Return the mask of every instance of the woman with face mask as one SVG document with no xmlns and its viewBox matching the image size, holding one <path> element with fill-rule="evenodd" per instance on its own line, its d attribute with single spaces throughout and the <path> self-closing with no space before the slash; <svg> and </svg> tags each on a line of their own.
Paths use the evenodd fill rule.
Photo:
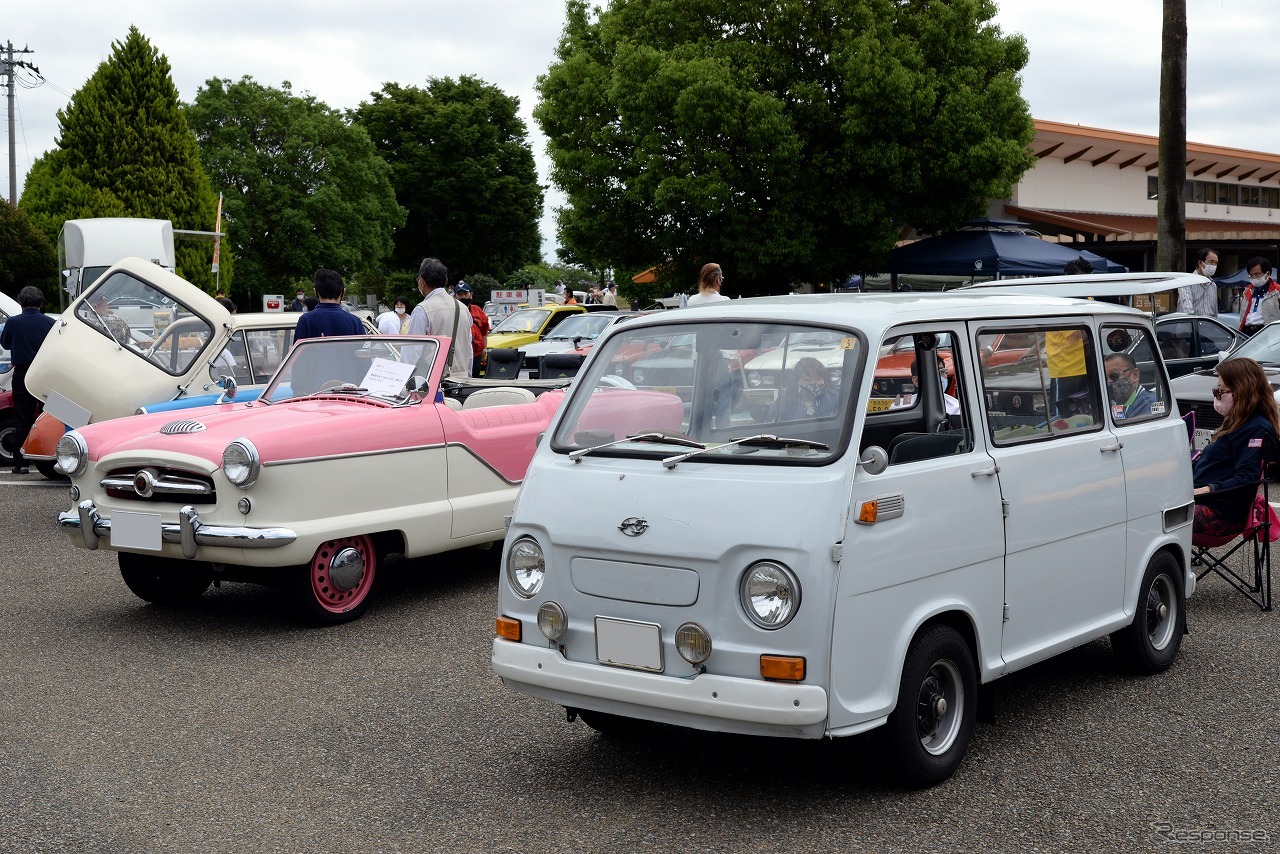
<svg viewBox="0 0 1280 854">
<path fill-rule="evenodd" d="M 409 313 L 409 301 L 407 297 L 400 296 L 395 299 L 392 310 L 385 312 L 378 316 L 377 321 L 378 328 L 380 333 L 389 335 L 408 334 L 408 329 L 411 317 Z"/>
<path fill-rule="evenodd" d="M 1263 473 L 1264 456 L 1280 434 L 1280 413 L 1264 371 L 1256 361 L 1248 358 L 1233 358 L 1218 365 L 1218 381 L 1214 391 L 1214 408 L 1224 419 L 1214 434 L 1212 442 L 1201 451 L 1193 462 L 1194 493 L 1198 498 L 1195 510 L 1194 532 L 1213 536 L 1225 536 L 1240 530 L 1254 501 L 1256 489 L 1247 488 L 1258 483 Z"/>
<path fill-rule="evenodd" d="M 775 406 L 776 412 L 772 415 L 779 420 L 796 420 L 815 417 L 828 417 L 835 414 L 838 400 L 838 392 L 829 382 L 828 369 L 814 357 L 805 357 L 797 361 L 792 371 L 793 376 L 792 383 Z"/>
<path fill-rule="evenodd" d="M 1250 284 L 1245 290 L 1241 305 L 1240 331 L 1251 336 L 1267 324 L 1280 319 L 1280 287 L 1270 276 L 1271 264 L 1270 260 L 1262 257 L 1254 257 L 1247 262 L 1246 269 Z"/>
</svg>

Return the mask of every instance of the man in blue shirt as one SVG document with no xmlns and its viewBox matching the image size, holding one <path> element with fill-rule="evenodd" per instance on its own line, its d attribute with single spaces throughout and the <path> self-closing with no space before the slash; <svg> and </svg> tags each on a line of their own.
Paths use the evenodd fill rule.
<svg viewBox="0 0 1280 854">
<path fill-rule="evenodd" d="M 318 301 L 316 308 L 302 314 L 297 323 L 294 341 L 309 338 L 365 334 L 365 329 L 358 317 L 347 312 L 340 303 L 345 291 L 341 276 L 335 271 L 321 267 L 314 275 L 314 285 Z"/>
<path fill-rule="evenodd" d="M 18 301 L 23 310 L 21 314 L 8 320 L 0 334 L 0 347 L 10 350 L 14 374 L 12 387 L 15 412 L 15 427 L 12 470 L 14 474 L 27 474 L 28 470 L 21 452 L 21 446 L 25 441 L 36 416 L 37 400 L 26 388 L 25 376 L 38 351 L 55 322 L 53 318 L 42 313 L 45 298 L 39 288 L 28 286 L 19 291 Z"/>
<path fill-rule="evenodd" d="M 1133 357 L 1126 353 L 1113 353 L 1107 356 L 1104 363 L 1108 390 L 1114 417 L 1116 421 L 1152 415 L 1156 398 L 1153 392 L 1140 385 L 1140 372 Z"/>
</svg>

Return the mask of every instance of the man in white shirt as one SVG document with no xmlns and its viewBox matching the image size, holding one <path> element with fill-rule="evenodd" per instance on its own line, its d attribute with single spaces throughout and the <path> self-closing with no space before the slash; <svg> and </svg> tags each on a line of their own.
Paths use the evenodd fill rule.
<svg viewBox="0 0 1280 854">
<path fill-rule="evenodd" d="M 413 311 L 409 329 L 410 335 L 436 335 L 452 339 L 449 353 L 440 355 L 448 360 L 444 373 L 445 377 L 468 378 L 472 370 L 472 338 L 470 329 L 473 321 L 470 312 L 447 292 L 447 269 L 437 258 L 425 258 L 420 265 L 417 286 L 424 299 Z"/>
<path fill-rule="evenodd" d="M 1178 312 L 1214 317 L 1218 312 L 1218 286 L 1211 279 L 1217 271 L 1218 255 L 1211 249 L 1199 249 L 1195 272 L 1211 280 L 1198 284 L 1183 286 L 1178 289 L 1178 297 L 1177 308 Z"/>
</svg>

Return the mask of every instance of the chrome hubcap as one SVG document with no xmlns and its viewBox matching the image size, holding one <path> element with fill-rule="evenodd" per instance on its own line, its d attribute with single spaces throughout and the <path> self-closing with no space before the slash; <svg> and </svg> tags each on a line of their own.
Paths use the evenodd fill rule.
<svg viewBox="0 0 1280 854">
<path fill-rule="evenodd" d="M 339 589 L 346 591 L 354 589 L 360 584 L 364 576 L 365 566 L 364 560 L 358 549 L 351 547 L 346 547 L 337 552 L 330 560 L 329 569 L 329 578 L 331 583 Z"/>
</svg>

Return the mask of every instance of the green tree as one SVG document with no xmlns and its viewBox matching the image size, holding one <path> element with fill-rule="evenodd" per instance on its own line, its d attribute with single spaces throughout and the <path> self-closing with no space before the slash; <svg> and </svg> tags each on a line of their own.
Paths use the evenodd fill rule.
<svg viewBox="0 0 1280 854">
<path fill-rule="evenodd" d="M 277 90 L 245 77 L 238 81 L 209 79 L 186 111 L 199 143 L 202 160 L 217 187 L 224 188 L 224 217 L 228 226 L 228 240 L 237 259 L 237 289 L 253 298 L 265 292 L 286 292 L 292 280 L 310 276 L 319 266 L 335 269 L 349 279 L 376 267 L 391 253 L 393 231 L 404 221 L 404 212 L 396 203 L 388 168 L 362 129 L 347 123 L 339 113 L 309 95 L 295 96 L 288 81 Z"/>
<path fill-rule="evenodd" d="M 993 23 L 995 4 L 989 0 L 618 0 L 601 11 L 582 0 L 567 0 L 567 23 L 553 64 L 537 83 L 542 100 L 533 113 L 549 139 L 553 181 L 564 190 L 569 204 L 558 212 L 558 236 L 570 259 L 589 268 L 662 266 L 667 283 L 690 289 L 702 262 L 719 261 L 738 294 L 786 292 L 791 282 L 827 280 L 878 264 L 906 224 L 937 232 L 984 213 L 991 198 L 1004 198 L 1033 160 L 1028 148 L 1034 129 L 1017 77 L 1029 57 L 1022 37 L 1005 37 Z"/>
<path fill-rule="evenodd" d="M 503 279 L 514 269 L 540 260 L 539 222 L 544 202 L 524 121 L 517 115 L 519 100 L 474 77 L 464 76 L 456 81 L 450 78 L 431 79 L 425 89 L 388 83 L 352 113 L 353 119 L 365 128 L 390 166 L 397 199 L 408 211 L 406 226 L 396 234 L 394 260 L 396 266 L 416 268 L 423 257 L 434 256 L 444 261 L 454 279 L 481 270 Z"/>
<path fill-rule="evenodd" d="M 37 160 L 27 178 L 19 205 L 35 225 L 53 241 L 65 219 L 114 216 L 168 219 L 179 229 L 213 230 L 217 198 L 201 165 L 195 139 L 183 114 L 168 60 L 133 26 L 123 42 L 113 42 L 111 58 L 103 62 L 58 115 L 60 134 L 55 148 Z M 212 289 L 212 244 L 178 244 L 177 253 L 178 274 L 201 287 Z"/>
<path fill-rule="evenodd" d="M 45 234 L 36 229 L 25 214 L 7 201 L 0 199 L 0 290 L 16 298 L 18 291 L 29 284 L 43 289 L 47 299 L 57 304 L 56 254 L 53 245 Z"/>
</svg>

